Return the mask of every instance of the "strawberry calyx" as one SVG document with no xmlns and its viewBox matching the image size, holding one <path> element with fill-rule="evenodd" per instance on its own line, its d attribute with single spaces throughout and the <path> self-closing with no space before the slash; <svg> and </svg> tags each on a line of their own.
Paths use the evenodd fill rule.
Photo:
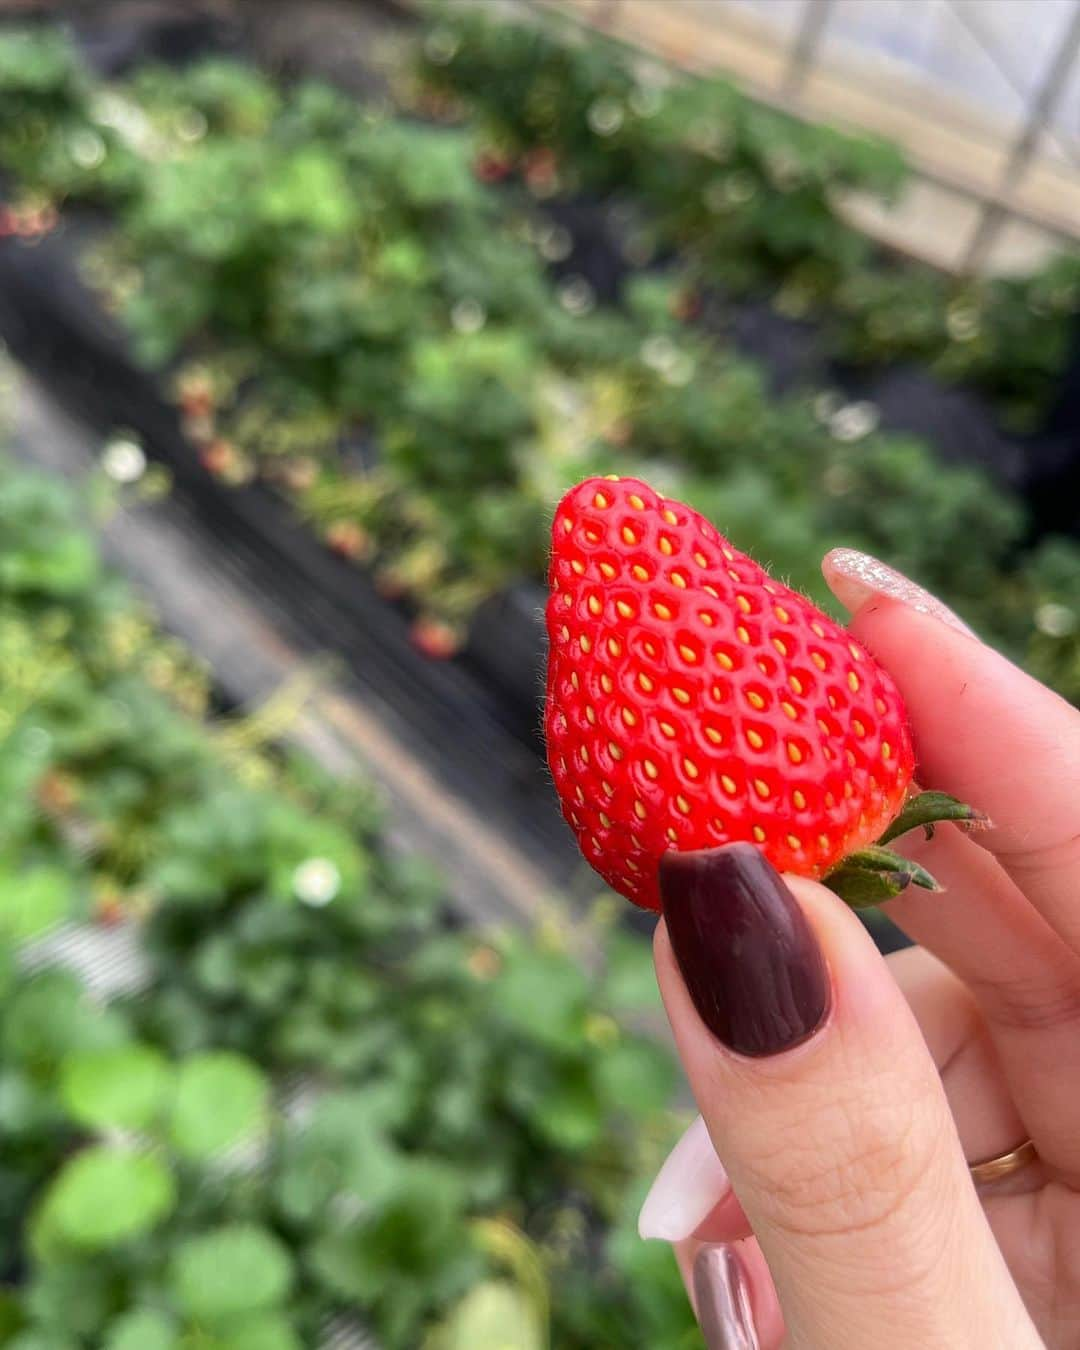
<svg viewBox="0 0 1080 1350">
<path fill-rule="evenodd" d="M 985 815 L 969 805 L 942 792 L 926 791 L 911 797 L 874 846 L 861 849 L 846 856 L 823 877 L 823 883 L 853 908 L 871 907 L 893 898 L 912 884 L 936 893 L 944 889 L 924 867 L 885 846 L 912 830 L 922 828 L 927 839 L 932 838 L 937 824 L 951 820 L 968 829 L 984 827 L 990 823 Z"/>
</svg>

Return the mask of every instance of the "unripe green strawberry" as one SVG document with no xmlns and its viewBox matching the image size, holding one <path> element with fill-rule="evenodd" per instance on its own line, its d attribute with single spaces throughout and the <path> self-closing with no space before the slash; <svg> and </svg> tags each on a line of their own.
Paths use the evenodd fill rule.
<svg viewBox="0 0 1080 1350">
<path fill-rule="evenodd" d="M 696 512 L 631 478 L 591 478 L 568 491 L 555 513 L 546 620 L 550 644 L 545 719 L 549 764 L 565 815 L 588 862 L 618 891 L 638 905 L 658 910 L 657 866 L 664 851 L 702 849 L 741 840 L 755 842 L 778 870 L 822 877 L 854 853 L 895 879 L 933 885 L 930 877 L 895 873 L 903 863 L 879 849 L 863 855 L 903 807 L 914 769 L 911 736 L 902 699 L 892 679 L 848 633 L 805 598 L 772 578 Z"/>
</svg>

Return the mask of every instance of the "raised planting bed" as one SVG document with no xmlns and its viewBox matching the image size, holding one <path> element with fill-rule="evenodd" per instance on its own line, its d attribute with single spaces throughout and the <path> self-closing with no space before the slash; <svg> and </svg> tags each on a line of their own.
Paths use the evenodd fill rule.
<svg viewBox="0 0 1080 1350">
<path fill-rule="evenodd" d="M 0 1326 L 12 1345 L 168 1346 L 194 1336 L 211 1345 L 256 1344 L 263 1350 L 362 1344 L 366 1327 L 386 1350 L 412 1348 L 438 1326 L 449 1344 L 488 1345 L 487 1318 L 522 1346 L 699 1345 L 670 1251 L 638 1242 L 632 1224 L 643 1185 L 671 1137 L 672 1064 L 665 1051 L 627 1029 L 656 999 L 646 946 L 619 932 L 603 932 L 604 965 L 586 973 L 556 926 L 535 937 L 462 931 L 431 865 L 389 849 L 375 795 L 362 779 L 332 777 L 246 720 L 217 710 L 201 668 L 102 567 L 94 543 L 58 480 L 14 468 L 0 460 L 0 618 L 6 659 L 0 744 L 5 869 L 0 869 L 0 1070 L 4 1213 Z M 109 960 L 139 978 L 102 979 Z"/>
<path fill-rule="evenodd" d="M 595 893 L 558 814 L 538 753 L 538 690 L 534 685 L 531 700 L 502 697 L 464 663 L 426 660 L 410 639 L 410 618 L 375 592 L 370 576 L 324 548 L 271 489 L 256 482 L 225 491 L 201 465 L 178 429 L 176 411 L 161 399 L 154 386 L 128 359 L 119 336 L 70 269 L 69 236 L 60 234 L 33 246 L 0 245 L 0 328 L 12 352 L 102 437 L 121 427 L 138 436 L 148 455 L 170 470 L 173 502 L 183 513 L 197 552 L 213 558 L 225 581 L 234 577 L 255 596 L 263 614 L 300 656 L 338 653 L 345 667 L 334 675 L 361 691 L 367 713 L 435 777 L 443 791 L 478 813 L 493 833 L 512 842 L 552 886 L 571 885 L 587 895 Z M 492 658 L 506 660 L 506 639 Z"/>
<path fill-rule="evenodd" d="M 514 160 L 460 128 L 429 126 L 307 84 L 287 98 L 250 68 L 222 63 L 135 73 L 125 85 L 72 96 L 71 54 L 49 52 L 55 65 L 29 93 L 12 77 L 11 106 L 31 105 L 46 127 L 62 103 L 69 149 L 72 118 L 103 150 L 96 167 L 59 165 L 50 181 L 27 185 L 69 201 L 96 196 L 111 203 L 106 243 L 85 252 L 69 204 L 63 244 L 34 250 L 42 263 L 28 267 L 24 241 L 11 240 L 8 262 L 20 274 L 26 343 L 49 291 L 72 295 L 70 275 L 53 286 L 45 264 L 78 259 L 181 408 L 186 447 L 170 428 L 169 462 L 190 491 L 233 487 L 290 550 L 302 550 L 298 517 L 337 555 L 370 570 L 375 589 L 415 615 L 411 640 L 430 657 L 465 649 L 464 665 L 489 684 L 501 719 L 525 742 L 534 728 L 540 652 L 535 609 L 550 504 L 569 480 L 598 468 L 643 473 L 696 504 L 794 583 L 822 598 L 815 557 L 838 542 L 876 550 L 945 595 L 962 613 L 1072 696 L 1077 694 L 1076 549 L 1066 538 L 1033 544 L 1029 518 L 1007 484 L 1023 478 L 1029 460 L 984 422 L 976 439 L 971 401 L 946 409 L 955 442 L 977 443 L 1002 482 L 971 466 L 945 465 L 924 440 L 882 429 L 873 401 L 798 386 L 818 373 L 812 330 L 701 288 L 700 269 L 642 271 L 656 229 L 639 203 L 597 208 L 570 201 L 543 215 L 574 182 L 551 147 L 514 147 Z M 827 135 L 813 186 L 815 217 L 828 218 L 828 172 L 874 174 L 849 142 Z M 889 376 L 879 392 L 897 417 L 931 424 L 929 382 L 917 373 Z M 119 396 L 135 399 L 133 370 L 113 381 L 112 421 L 161 426 L 161 396 L 147 378 L 137 398 L 156 411 L 136 419 Z M 590 189 L 617 163 L 640 159 L 639 141 L 612 141 L 593 126 Z M 735 354 L 711 332 L 732 322 L 747 347 L 788 352 L 788 380 Z M 751 149 L 761 135 L 744 101 L 719 105 Z M 696 183 L 702 148 L 686 148 L 671 126 L 674 162 Z M 102 329 L 80 294 L 83 338 Z M 26 233 L 40 236 L 51 223 L 31 214 Z M 591 122 L 584 94 L 567 104 Z M 298 514 L 274 514 L 273 493 Z M 603 290 L 621 299 L 618 307 L 596 303 Z M 28 173 L 16 145 L 7 158 Z M 817 165 L 812 140 L 800 148 Z"/>
<path fill-rule="evenodd" d="M 838 205 L 852 191 L 887 202 L 905 184 L 906 168 L 896 147 L 878 138 L 814 126 L 757 103 L 723 78 L 691 78 L 567 19 L 520 9 L 513 20 L 480 3 L 433 7 L 419 58 L 420 101 L 439 117 L 476 119 L 487 138 L 486 161 L 510 170 L 543 155 L 545 199 L 557 205 L 572 193 L 617 194 L 638 203 L 643 230 L 636 248 L 676 250 L 699 280 L 740 294 L 764 294 L 782 315 L 817 318 L 825 327 L 824 350 L 834 357 L 870 366 L 916 360 L 943 378 L 981 388 L 1014 426 L 1037 427 L 1054 401 L 1067 356 L 1070 325 L 1080 307 L 1080 258 L 1069 250 L 1034 277 L 956 279 L 879 249 L 848 223 Z"/>
</svg>

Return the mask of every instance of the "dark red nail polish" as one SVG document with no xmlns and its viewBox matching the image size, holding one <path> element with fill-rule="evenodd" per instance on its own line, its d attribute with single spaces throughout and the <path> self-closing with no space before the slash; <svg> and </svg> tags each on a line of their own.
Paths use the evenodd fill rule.
<svg viewBox="0 0 1080 1350">
<path fill-rule="evenodd" d="M 773 867 L 753 844 L 740 843 L 717 849 L 665 854 L 660 865 L 660 883 L 665 918 L 673 950 L 689 992 L 703 1021 L 726 1046 L 747 1056 L 767 1056 L 789 1048 L 811 1035 L 825 1018 L 830 998 L 829 976 L 818 943 L 798 904 Z"/>
</svg>

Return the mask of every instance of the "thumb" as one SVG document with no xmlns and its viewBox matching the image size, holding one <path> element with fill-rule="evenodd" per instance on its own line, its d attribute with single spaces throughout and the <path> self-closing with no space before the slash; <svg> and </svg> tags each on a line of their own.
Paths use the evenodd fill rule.
<svg viewBox="0 0 1080 1350">
<path fill-rule="evenodd" d="M 814 883 L 792 879 L 790 889 L 753 845 L 738 844 L 698 853 L 667 853 L 660 868 L 665 921 L 658 926 L 655 951 L 659 982 L 681 1057 L 714 1145 L 764 1254 L 778 1295 L 791 1345 L 822 1350 L 872 1345 L 881 1350 L 919 1345 L 1036 1347 L 1040 1344 L 979 1206 L 935 1066 L 907 1004 L 859 921 L 834 895 Z"/>
</svg>

